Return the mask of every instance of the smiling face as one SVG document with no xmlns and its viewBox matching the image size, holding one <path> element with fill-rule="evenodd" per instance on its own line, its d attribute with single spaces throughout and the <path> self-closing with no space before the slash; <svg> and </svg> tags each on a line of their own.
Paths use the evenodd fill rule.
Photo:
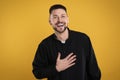
<svg viewBox="0 0 120 80">
<path fill-rule="evenodd" d="M 63 9 L 54 9 L 51 13 L 49 19 L 49 21 L 54 30 L 59 33 L 63 33 L 66 29 L 68 25 L 68 17 L 66 11 Z"/>
</svg>

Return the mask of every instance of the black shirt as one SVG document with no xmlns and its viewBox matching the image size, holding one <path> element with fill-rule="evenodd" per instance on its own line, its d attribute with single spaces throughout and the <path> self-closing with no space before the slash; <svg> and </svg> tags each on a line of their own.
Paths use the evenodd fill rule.
<svg viewBox="0 0 120 80">
<path fill-rule="evenodd" d="M 85 34 L 83 33 L 70 30 L 69 31 L 69 37 L 66 41 L 65 43 L 61 43 L 58 39 L 57 41 L 55 34 L 50 35 L 50 36 L 45 39 L 40 43 L 36 52 L 36 54 L 33 63 L 33 74 L 34 74 L 36 78 L 40 79 L 44 78 L 48 78 L 48 80 L 100 80 L 101 76 L 101 73 L 99 68 L 97 62 L 92 46 L 89 37 Z M 66 57 L 66 56 L 72 52 L 77 56 L 75 62 L 76 64 L 69 68 L 61 72 L 58 72 L 55 67 L 56 65 L 56 61 L 58 54 L 59 51 L 61 54 L 61 59 Z"/>
</svg>

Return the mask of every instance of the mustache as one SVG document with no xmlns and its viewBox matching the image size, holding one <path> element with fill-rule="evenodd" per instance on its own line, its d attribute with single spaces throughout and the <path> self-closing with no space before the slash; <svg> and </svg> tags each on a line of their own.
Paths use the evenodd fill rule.
<svg viewBox="0 0 120 80">
<path fill-rule="evenodd" d="M 54 25 L 62 24 L 65 24 L 65 22 L 58 22 Z"/>
</svg>

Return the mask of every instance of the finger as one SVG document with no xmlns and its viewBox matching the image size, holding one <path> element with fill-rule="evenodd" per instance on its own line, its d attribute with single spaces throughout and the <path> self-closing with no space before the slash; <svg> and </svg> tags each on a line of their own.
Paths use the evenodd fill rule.
<svg viewBox="0 0 120 80">
<path fill-rule="evenodd" d="M 74 59 L 73 59 L 67 63 L 70 64 L 75 63 L 76 59 L 75 57 Z"/>
<path fill-rule="evenodd" d="M 59 51 L 58 54 L 57 60 L 60 60 L 61 55 Z"/>
<path fill-rule="evenodd" d="M 76 64 L 74 63 L 70 64 L 65 68 L 68 68 Z"/>
<path fill-rule="evenodd" d="M 76 59 L 76 55 L 71 56 L 68 60 L 69 61 L 74 60 L 72 59 Z"/>
<path fill-rule="evenodd" d="M 72 53 L 70 53 L 65 59 L 69 60 L 68 59 L 74 54 Z"/>
</svg>

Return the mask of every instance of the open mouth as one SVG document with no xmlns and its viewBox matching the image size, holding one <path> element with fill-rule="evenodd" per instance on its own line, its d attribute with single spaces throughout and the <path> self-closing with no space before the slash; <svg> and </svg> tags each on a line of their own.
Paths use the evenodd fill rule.
<svg viewBox="0 0 120 80">
<path fill-rule="evenodd" d="M 59 23 L 58 22 L 57 27 L 63 27 L 64 25 L 64 23 Z"/>
</svg>

